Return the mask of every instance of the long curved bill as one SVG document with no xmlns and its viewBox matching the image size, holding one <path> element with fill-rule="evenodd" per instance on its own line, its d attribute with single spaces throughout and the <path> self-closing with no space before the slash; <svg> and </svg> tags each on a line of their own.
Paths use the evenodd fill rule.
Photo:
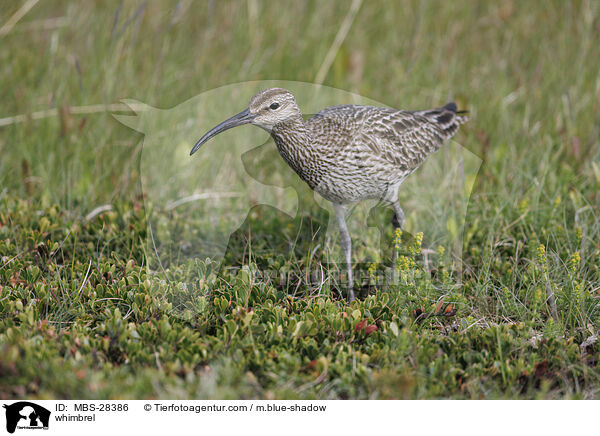
<svg viewBox="0 0 600 436">
<path fill-rule="evenodd" d="M 250 123 L 254 119 L 256 115 L 251 113 L 249 109 L 245 109 L 245 110 L 237 114 L 226 120 L 214 127 L 205 134 L 195 145 L 189 154 L 192 155 L 206 142 L 211 138 L 222 132 L 237 126 Z"/>
</svg>

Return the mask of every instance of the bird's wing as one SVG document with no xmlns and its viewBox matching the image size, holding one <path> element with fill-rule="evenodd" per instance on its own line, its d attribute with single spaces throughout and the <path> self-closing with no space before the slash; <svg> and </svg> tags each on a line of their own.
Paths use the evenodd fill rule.
<svg viewBox="0 0 600 436">
<path fill-rule="evenodd" d="M 369 148 L 371 152 L 383 158 L 388 162 L 406 171 L 411 171 L 420 165 L 428 155 L 439 148 L 443 142 L 443 138 L 438 128 L 427 119 L 414 113 L 402 111 L 397 111 L 390 113 L 382 113 L 378 116 L 372 118 L 362 125 L 355 141 L 363 144 Z"/>
<path fill-rule="evenodd" d="M 422 111 L 401 111 L 384 107 L 349 105 L 327 107 L 307 121 L 317 142 L 325 141 L 339 150 L 349 148 L 354 152 L 366 151 L 366 158 L 386 161 L 401 170 L 411 171 L 417 168 L 430 154 L 439 149 L 444 142 L 455 134 L 459 125 L 467 121 L 466 117 L 458 116 L 455 103 L 450 103 L 443 107 Z M 337 135 L 345 140 L 335 141 Z"/>
</svg>

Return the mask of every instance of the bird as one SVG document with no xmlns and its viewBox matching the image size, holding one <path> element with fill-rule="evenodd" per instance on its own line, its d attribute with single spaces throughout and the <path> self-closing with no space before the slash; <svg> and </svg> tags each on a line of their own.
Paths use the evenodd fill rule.
<svg viewBox="0 0 600 436">
<path fill-rule="evenodd" d="M 203 135 L 190 151 L 190 157 L 211 138 L 229 129 L 246 124 L 257 126 L 270 133 L 282 158 L 310 188 L 332 203 L 340 235 L 340 244 L 344 255 L 347 277 L 347 297 L 350 302 L 355 300 L 354 286 L 351 259 L 351 237 L 347 228 L 346 215 L 350 204 L 369 199 L 379 199 L 393 208 L 392 225 L 396 228 L 402 227 L 405 216 L 398 199 L 399 188 L 403 181 L 457 132 L 459 126 L 467 121 L 466 111 L 458 111 L 456 103 L 451 102 L 442 107 L 426 110 L 399 110 L 387 107 L 355 105 L 347 104 L 327 107 L 305 120 L 293 94 L 284 88 L 270 88 L 253 95 L 246 109 L 215 126 Z"/>
</svg>

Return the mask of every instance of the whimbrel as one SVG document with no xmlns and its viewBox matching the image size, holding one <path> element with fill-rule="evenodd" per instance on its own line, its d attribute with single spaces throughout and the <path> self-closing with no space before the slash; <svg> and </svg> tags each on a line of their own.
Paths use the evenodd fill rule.
<svg viewBox="0 0 600 436">
<path fill-rule="evenodd" d="M 286 162 L 311 188 L 333 204 L 340 233 L 341 246 L 344 253 L 347 272 L 348 300 L 354 300 L 353 279 L 351 261 L 351 239 L 347 228 L 345 216 L 347 204 L 368 199 L 382 200 L 393 207 L 394 213 L 392 220 L 393 227 L 401 227 L 405 217 L 398 200 L 398 189 L 405 178 L 418 168 L 429 155 L 436 151 L 457 132 L 459 126 L 467 120 L 452 102 L 436 109 L 416 111 L 397 110 L 385 107 L 346 105 L 328 107 L 305 121 L 293 95 L 287 89 L 271 88 L 254 95 L 246 109 L 209 130 L 195 145 L 191 151 L 190 156 L 212 137 L 228 129 L 248 123 L 261 127 L 271 134 L 280 154 Z"/>
</svg>

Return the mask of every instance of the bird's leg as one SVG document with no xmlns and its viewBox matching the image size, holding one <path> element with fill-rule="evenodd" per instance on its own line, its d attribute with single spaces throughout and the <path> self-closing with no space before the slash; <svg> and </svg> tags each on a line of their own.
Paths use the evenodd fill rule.
<svg viewBox="0 0 600 436">
<path fill-rule="evenodd" d="M 351 239 L 347 227 L 345 219 L 345 206 L 338 204 L 333 205 L 335 212 L 340 233 L 340 241 L 342 249 L 344 253 L 348 279 L 348 301 L 354 301 L 355 297 L 353 287 L 353 276 L 351 260 Z"/>
<path fill-rule="evenodd" d="M 400 228 L 404 225 L 405 216 L 403 211 L 398 201 L 396 199 L 392 204 L 394 210 L 394 214 L 392 218 L 392 224 L 394 227 L 394 229 Z M 398 254 L 396 249 L 394 245 L 393 250 L 393 265 L 395 269 Z M 395 240 L 395 234 L 394 236 L 394 242 Z"/>
<path fill-rule="evenodd" d="M 404 223 L 405 217 L 404 213 L 398 201 L 396 201 L 392 203 L 392 205 L 394 210 L 394 214 L 392 218 L 392 225 L 396 228 L 400 228 L 402 227 Z"/>
</svg>

